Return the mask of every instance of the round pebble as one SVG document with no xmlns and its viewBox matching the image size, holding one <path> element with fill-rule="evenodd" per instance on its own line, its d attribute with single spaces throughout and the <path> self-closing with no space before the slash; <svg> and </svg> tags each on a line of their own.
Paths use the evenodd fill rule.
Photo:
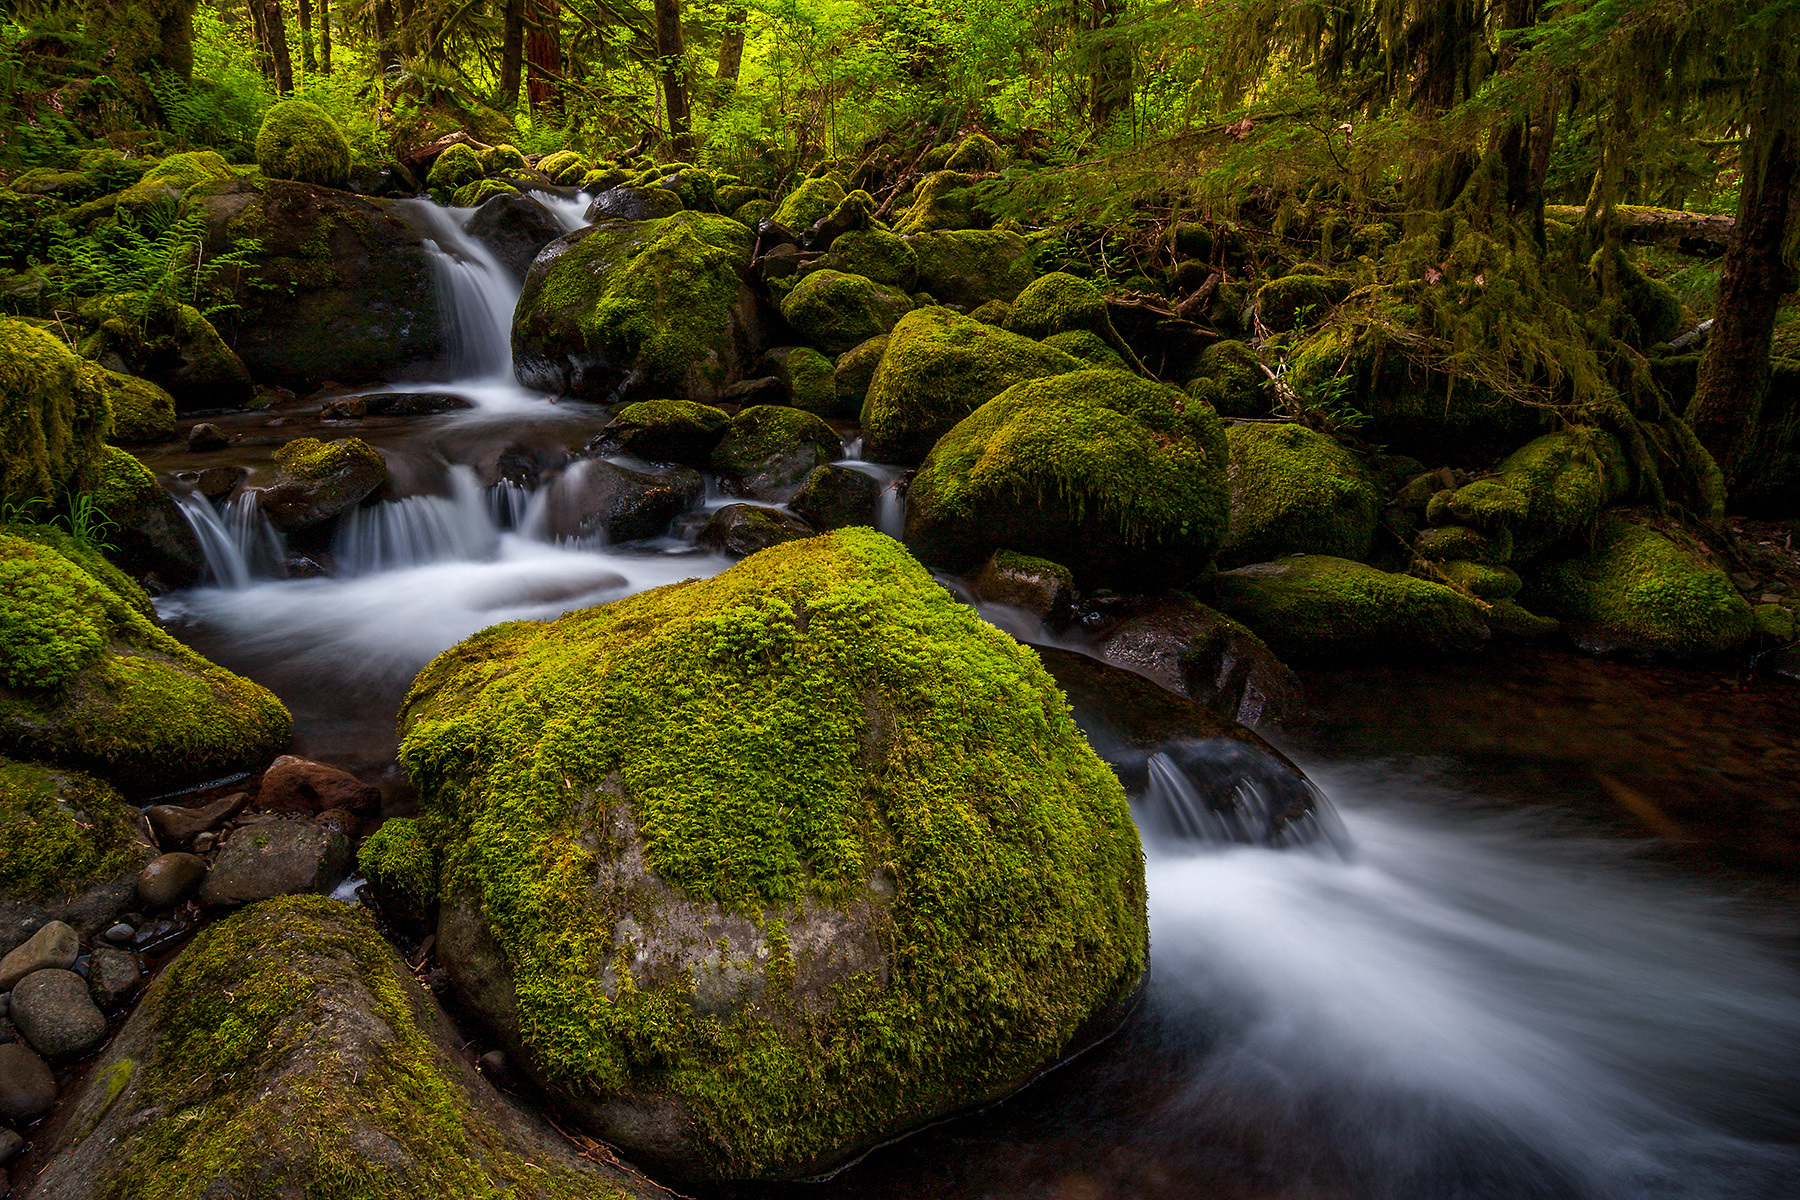
<svg viewBox="0 0 1800 1200">
<path fill-rule="evenodd" d="M 50 1070 L 40 1057 L 25 1045 L 15 1042 L 0 1044 L 0 1120 L 22 1125 L 36 1120 L 50 1111 L 56 1099 L 56 1084 Z"/>
<path fill-rule="evenodd" d="M 87 981 L 73 971 L 51 969 L 36 972 L 22 980 L 13 990 L 12 1019 L 26 1043 L 39 1053 L 51 1057 L 82 1054 L 95 1048 L 106 1038 L 107 1026 L 105 1018 L 90 996 Z"/>
</svg>

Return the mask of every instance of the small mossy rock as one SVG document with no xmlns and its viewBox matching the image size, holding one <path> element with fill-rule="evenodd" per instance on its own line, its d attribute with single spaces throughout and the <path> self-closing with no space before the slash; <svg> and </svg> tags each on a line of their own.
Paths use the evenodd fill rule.
<svg viewBox="0 0 1800 1200">
<path fill-rule="evenodd" d="M 972 319 L 1001 328 L 1005 328 L 1007 319 L 1012 310 L 1012 304 L 998 300 L 991 300 L 973 309 L 968 315 Z"/>
<path fill-rule="evenodd" d="M 1766 641 L 1779 644 L 1785 644 L 1795 641 L 1797 624 L 1793 610 L 1776 603 L 1763 603 L 1752 606 L 1756 632 Z"/>
<path fill-rule="evenodd" d="M 738 222 L 751 229 L 755 229 L 762 220 L 771 219 L 776 207 L 773 201 L 761 198 L 754 198 L 746 201 L 733 209 L 731 214 Z"/>
<path fill-rule="evenodd" d="M 455 143 L 446 148 L 435 160 L 427 176 L 427 185 L 433 194 L 448 197 L 466 185 L 482 178 L 485 173 L 478 153 L 473 147 L 463 143 Z"/>
<path fill-rule="evenodd" d="M 438 890 L 438 865 L 434 849 L 414 818 L 388 818 L 364 841 L 357 852 L 357 868 L 374 889 L 383 916 L 410 929 L 423 929 L 435 907 Z"/>
<path fill-rule="evenodd" d="M 778 347 L 765 353 L 763 360 L 770 373 L 781 380 L 787 386 L 789 405 L 826 416 L 855 415 L 854 410 L 845 412 L 839 402 L 835 385 L 833 364 L 825 355 L 809 347 Z"/>
<path fill-rule="evenodd" d="M 680 195 L 673 190 L 657 186 L 641 187 L 621 185 L 602 191 L 588 207 L 584 219 L 591 224 L 603 221 L 640 221 L 661 219 L 681 211 L 683 207 Z"/>
<path fill-rule="evenodd" d="M 95 466 L 102 454 L 109 421 L 108 398 L 100 376 L 56 336 L 21 321 L 0 318 L 0 500 L 22 507 L 41 500 L 59 504 L 70 494 L 91 485 Z"/>
<path fill-rule="evenodd" d="M 1220 550 L 1220 564 L 1233 566 L 1270 560 L 1288 554 L 1314 554 L 1360 560 L 1367 557 L 1376 529 L 1382 500 L 1377 486 L 1358 458 L 1325 434 L 1292 424 L 1237 424 L 1225 429 L 1230 449 L 1229 483 L 1231 506 L 1230 529 Z"/>
<path fill-rule="evenodd" d="M 1523 585 L 1521 577 L 1507 566 L 1490 565 L 1464 560 L 1451 560 L 1440 562 L 1421 562 L 1412 572 L 1420 577 L 1450 584 L 1484 601 L 1492 602 L 1512 599 L 1518 595 Z"/>
<path fill-rule="evenodd" d="M 256 161 L 265 177 L 341 189 L 347 185 L 351 158 L 350 146 L 333 120 L 323 109 L 305 100 L 286 99 L 267 109 L 255 140 Z"/>
<path fill-rule="evenodd" d="M 972 412 L 939 440 L 911 484 L 905 539 L 923 561 L 969 570 L 999 547 L 1064 563 L 1084 586 L 1128 581 L 1136 588 L 1187 581 L 1209 561 L 1226 533 L 1228 450 L 1223 429 L 1212 409 L 1191 403 L 1177 390 L 1127 373 L 1085 370 L 1017 384 Z"/>
<path fill-rule="evenodd" d="M 916 285 L 918 277 L 918 260 L 913 248 L 901 237 L 889 230 L 880 228 L 861 228 L 842 233 L 832 243 L 827 265 L 845 273 L 867 277 L 880 284 L 910 293 Z"/>
<path fill-rule="evenodd" d="M 1528 611 L 1513 600 L 1496 600 L 1490 602 L 1486 617 L 1490 629 L 1496 638 L 1517 641 L 1535 641 L 1554 635 L 1561 629 L 1561 623 L 1553 618 L 1541 616 Z"/>
<path fill-rule="evenodd" d="M 748 266 L 751 232 L 729 218 L 682 211 L 657 221 L 607 222 L 571 233 L 548 246 L 531 266 L 515 312 L 512 339 L 517 373 L 524 386 L 601 400 L 621 391 L 655 390 L 680 399 L 710 401 L 737 378 L 762 337 L 758 301 L 739 274 Z"/>
<path fill-rule="evenodd" d="M 839 411 L 847 415 L 859 416 L 870 386 L 892 336 L 883 334 L 871 338 L 839 356 L 833 370 L 834 384 Z"/>
<path fill-rule="evenodd" d="M 822 268 L 805 274 L 781 302 L 781 311 L 789 324 L 830 355 L 842 354 L 873 337 L 889 332 L 912 307 L 912 301 L 904 292 L 874 282 L 865 277 Z"/>
<path fill-rule="evenodd" d="M 1624 498 L 1630 487 L 1630 474 L 1625 454 L 1612 434 L 1597 429 L 1579 428 L 1541 436 L 1509 455 L 1498 468 L 1497 482 L 1525 498 L 1525 511 L 1510 524 L 1515 536 L 1515 556 L 1522 561 L 1529 561 L 1549 548 L 1587 533 L 1602 510 Z"/>
<path fill-rule="evenodd" d="M 680 1178 L 813 1175 L 921 1123 L 1004 1095 L 1117 1022 L 1146 965 L 1142 856 L 1119 783 L 1088 747 L 1036 656 L 955 601 L 896 542 L 864 529 L 776 545 L 714 578 L 657 589 L 553 622 L 499 625 L 441 656 L 419 676 L 404 706 L 402 755 L 462 892 L 446 896 L 436 946 L 456 990 L 532 1076 L 546 1082 L 588 1129 L 646 1166 Z"/>
<path fill-rule="evenodd" d="M 0 650 L 0 754 L 91 771 L 132 795 L 153 794 L 258 766 L 286 746 L 291 726 L 287 711 L 266 689 L 217 667 L 169 636 L 147 614 L 141 591 L 117 574 L 65 556 L 50 545 L 5 533 L 0 538 L 0 627 L 6 631 Z"/>
<path fill-rule="evenodd" d="M 1067 612 L 1073 599 L 1073 577 L 1068 568 L 1048 560 L 1003 549 L 994 552 L 970 582 L 977 597 L 983 602 L 1019 608 L 1041 619 L 1048 619 Z"/>
<path fill-rule="evenodd" d="M 1512 559 L 1514 547 L 1512 534 L 1505 528 L 1489 533 L 1464 525 L 1446 525 L 1423 529 L 1414 541 L 1414 552 L 1422 559 L 1433 562 L 1465 561 L 1494 566 L 1504 565 Z"/>
<path fill-rule="evenodd" d="M 90 382 L 105 394 L 112 417 L 109 440 L 122 445 L 141 445 L 173 439 L 177 429 L 175 400 L 167 391 L 150 381 L 108 370 L 94 363 L 88 366 Z"/>
<path fill-rule="evenodd" d="M 1754 631 L 1754 614 L 1728 578 L 1687 534 L 1669 536 L 1610 513 L 1601 519 L 1592 549 L 1575 556 L 1538 562 L 1520 599 L 1528 608 L 1559 618 L 1578 645 L 1599 652 L 1617 651 L 1677 658 L 1699 657 L 1729 652 L 1741 646 Z"/>
<path fill-rule="evenodd" d="M 118 213 L 141 219 L 157 211 L 175 208 L 190 190 L 203 184 L 223 182 L 235 179 L 235 173 L 223 157 L 212 151 L 193 151 L 169 156 L 146 171 L 140 179 L 119 193 L 115 206 Z"/>
<path fill-rule="evenodd" d="M 925 177 L 915 188 L 913 204 L 896 223 L 896 231 L 902 235 L 936 231 L 969 230 L 977 225 L 970 187 L 976 182 L 972 176 L 963 172 L 940 170 Z"/>
<path fill-rule="evenodd" d="M 1010 303 L 1036 277 L 1030 245 L 1016 232 L 993 230 L 950 230 L 914 234 L 904 240 L 913 249 L 918 266 L 918 286 L 942 304 L 955 304 L 971 310 L 993 299 Z"/>
<path fill-rule="evenodd" d="M 37 1200 L 149 1197 L 171 1200 L 262 1194 L 375 1197 L 410 1200 L 504 1195 L 522 1200 L 623 1200 L 660 1194 L 624 1169 L 593 1162 L 484 1079 L 462 1049 L 463 1040 L 361 910 L 323 897 L 295 897 L 261 903 L 205 928 L 151 986 L 126 1024 L 64 1103 L 70 1114 L 32 1187 Z"/>
<path fill-rule="evenodd" d="M 633 403 L 619 410 L 600 435 L 601 449 L 612 447 L 654 463 L 673 463 L 698 468 L 710 466 L 712 452 L 729 427 L 730 417 L 718 408 L 682 400 L 650 400 Z"/>
<path fill-rule="evenodd" d="M 564 150 L 543 156 L 537 164 L 537 170 L 560 186 L 579 186 L 592 169 L 592 165 L 577 152 L 572 150 Z"/>
<path fill-rule="evenodd" d="M 842 457 L 841 439 L 818 415 L 788 406 L 758 405 L 739 411 L 713 453 L 711 466 L 736 493 L 767 501 L 786 500 L 815 468 Z"/>
<path fill-rule="evenodd" d="M 602 165 L 583 175 L 579 185 L 582 191 L 596 195 L 623 184 L 633 177 L 632 173 L 622 168 L 608 165 Z"/>
<path fill-rule="evenodd" d="M 467 225 L 468 233 L 488 247 L 500 262 L 522 280 L 540 251 L 563 234 L 563 227 L 544 205 L 528 194 L 507 187 L 503 193 L 493 196 L 482 203 Z"/>
<path fill-rule="evenodd" d="M 1121 622 L 1103 632 L 1096 647 L 1103 661 L 1140 673 L 1172 692 L 1203 704 L 1223 718 L 1248 726 L 1278 721 L 1302 712 L 1302 693 L 1298 677 L 1246 626 L 1178 592 L 1135 602 Z"/>
<path fill-rule="evenodd" d="M 42 908 L 136 873 L 154 852 L 140 833 L 135 813 L 109 784 L 83 773 L 0 759 L 0 918 L 0 946 L 11 949 L 11 936 L 27 912 L 42 919 Z"/>
<path fill-rule="evenodd" d="M 812 537 L 816 531 L 804 520 L 784 510 L 754 504 L 738 503 L 726 505 L 714 512 L 697 534 L 697 545 L 704 549 L 738 558 L 747 557 L 777 544 Z"/>
<path fill-rule="evenodd" d="M 883 485 L 877 478 L 866 471 L 836 464 L 826 464 L 813 469 L 787 506 L 816 530 L 825 531 L 856 525 L 874 526 Z"/>
<path fill-rule="evenodd" d="M 1265 283 L 1256 293 L 1255 304 L 1257 318 L 1262 325 L 1275 332 L 1288 332 L 1306 325 L 1316 324 L 1324 318 L 1331 307 L 1344 299 L 1352 288 L 1348 281 L 1310 273 L 1295 273 Z"/>
<path fill-rule="evenodd" d="M 748 203 L 758 200 L 766 200 L 766 191 L 761 188 L 739 184 L 725 184 L 715 188 L 715 204 L 720 212 L 734 216 L 738 210 Z M 774 207 L 771 202 L 768 211 L 772 213 Z"/>
<path fill-rule="evenodd" d="M 459 208 L 477 208 L 492 198 L 509 194 L 516 194 L 518 189 L 510 183 L 500 180 L 483 178 L 472 182 L 458 189 L 448 201 L 451 206 Z"/>
<path fill-rule="evenodd" d="M 1042 339 L 1043 344 L 1078 358 L 1093 367 L 1117 370 L 1129 370 L 1129 363 L 1100 336 L 1088 330 L 1082 329 L 1053 334 Z"/>
<path fill-rule="evenodd" d="M 199 539 L 169 493 L 143 464 L 122 449 L 108 447 L 95 468 L 93 488 L 88 494 L 97 513 L 109 522 L 110 552 L 114 561 L 136 578 L 155 583 L 158 590 L 199 585 L 207 567 Z"/>
<path fill-rule="evenodd" d="M 785 228 L 798 231 L 807 229 L 817 221 L 829 215 L 845 198 L 845 191 L 836 181 L 826 177 L 806 179 L 782 200 L 773 213 L 773 219 Z"/>
<path fill-rule="evenodd" d="M 965 137 L 943 164 L 945 170 L 978 174 L 993 172 L 999 168 L 1002 157 L 1000 147 L 991 139 L 984 134 L 974 133 Z"/>
<path fill-rule="evenodd" d="M 310 437 L 292 440 L 276 450 L 272 456 L 278 471 L 274 482 L 260 490 L 259 506 L 274 527 L 283 532 L 291 532 L 328 521 L 362 502 L 385 483 L 389 473 L 380 452 L 358 438 L 339 439 L 328 443 Z"/>
<path fill-rule="evenodd" d="M 1426 519 L 1433 524 L 1461 523 L 1486 532 L 1494 533 L 1515 528 L 1529 515 L 1529 501 L 1525 494 L 1498 480 L 1481 478 L 1453 491 L 1446 489 L 1433 495 L 1426 508 Z"/>
<path fill-rule="evenodd" d="M 867 458 L 876 461 L 911 465 L 922 461 L 933 445 L 959 421 L 992 398 L 1021 381 L 1085 369 L 1085 362 L 1055 349 L 942 308 L 916 309 L 898 321 L 869 385 L 861 416 Z"/>
<path fill-rule="evenodd" d="M 1075 330 L 1085 330 L 1104 336 L 1112 331 L 1104 295 L 1088 281 L 1064 272 L 1053 272 L 1039 278 L 1022 290 L 1012 302 L 1004 325 L 1009 331 L 1040 340 L 1050 335 Z"/>
<path fill-rule="evenodd" d="M 1219 608 L 1256 632 L 1281 658 L 1295 660 L 1342 656 L 1470 653 L 1480 649 L 1489 637 L 1481 603 L 1450 587 L 1406 575 L 1393 575 L 1353 561 L 1326 556 L 1300 555 L 1222 572 L 1216 582 Z"/>
<path fill-rule="evenodd" d="M 478 153 L 479 162 L 484 173 L 491 176 L 510 171 L 524 171 L 528 165 L 522 152 L 511 144 L 498 144 Z"/>
<path fill-rule="evenodd" d="M 122 366 L 170 391 L 179 410 L 237 407 L 246 403 L 254 396 L 254 384 L 246 365 L 195 307 L 137 293 L 105 295 L 80 306 L 81 325 L 89 331 L 79 344 L 83 356 L 100 362 Z"/>
<path fill-rule="evenodd" d="M 587 539 L 610 543 L 637 541 L 664 536 L 675 518 L 696 505 L 705 493 L 705 482 L 697 471 L 683 467 L 654 471 L 639 471 L 600 458 L 577 461 L 555 481 L 546 505 L 545 532 L 553 539 Z"/>
<path fill-rule="evenodd" d="M 830 250 L 838 237 L 849 232 L 867 230 L 875 223 L 876 204 L 868 192 L 859 189 L 848 193 L 828 214 L 814 222 L 808 231 L 808 240 L 812 249 L 822 251 Z"/>
<path fill-rule="evenodd" d="M 1229 340 L 1214 343 L 1202 352 L 1198 361 L 1199 379 L 1212 380 L 1217 386 L 1208 397 L 1223 417 L 1258 418 L 1268 415 L 1271 406 L 1266 393 L 1267 378 L 1254 351 L 1245 342 Z"/>
</svg>

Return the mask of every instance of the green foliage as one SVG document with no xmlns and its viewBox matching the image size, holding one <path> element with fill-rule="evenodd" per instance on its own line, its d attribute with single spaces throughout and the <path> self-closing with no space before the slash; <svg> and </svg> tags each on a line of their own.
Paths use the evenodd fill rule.
<svg viewBox="0 0 1800 1200">
<path fill-rule="evenodd" d="M 208 318 L 237 308 L 223 280 L 234 278 L 239 269 L 253 264 L 263 250 L 260 239 L 233 238 L 222 252 L 209 255 L 206 250 L 208 231 L 204 214 L 196 211 L 176 220 L 171 209 L 156 209 L 141 219 L 125 215 L 90 232 L 77 233 L 63 226 L 49 250 L 48 259 L 60 269 L 59 285 L 72 299 L 93 296 L 127 296 L 124 315 L 142 325 L 161 306 L 173 303 L 188 304 Z"/>
<path fill-rule="evenodd" d="M 1225 430 L 1231 456 L 1230 476 L 1231 514 L 1229 533 L 1221 548 L 1220 562 L 1233 565 L 1270 560 L 1285 554 L 1316 554 L 1356 560 L 1368 557 L 1382 498 L 1372 478 L 1356 457 L 1326 435 L 1294 424 L 1235 424 Z"/>
</svg>

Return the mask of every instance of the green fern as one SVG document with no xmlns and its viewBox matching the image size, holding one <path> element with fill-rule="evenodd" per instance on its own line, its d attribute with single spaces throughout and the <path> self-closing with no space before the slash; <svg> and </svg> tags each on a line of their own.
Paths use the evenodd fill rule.
<svg viewBox="0 0 1800 1200">
<path fill-rule="evenodd" d="M 63 268 L 64 287 L 72 297 L 124 294 L 136 295 L 136 317 L 142 321 L 158 306 L 173 302 L 191 305 L 208 317 L 237 307 L 223 290 L 213 287 L 222 272 L 250 265 L 263 248 L 259 239 L 234 239 L 223 254 L 206 255 L 206 221 L 198 212 L 176 219 L 171 209 L 153 210 L 141 222 L 124 216 L 96 233 L 78 233 L 64 227 L 50 249 L 49 259 Z"/>
</svg>

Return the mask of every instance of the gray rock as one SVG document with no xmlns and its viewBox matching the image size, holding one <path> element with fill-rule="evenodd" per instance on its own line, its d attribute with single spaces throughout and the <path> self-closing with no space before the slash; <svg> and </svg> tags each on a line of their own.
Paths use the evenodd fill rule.
<svg viewBox="0 0 1800 1200">
<path fill-rule="evenodd" d="M 95 950 L 90 958 L 88 974 L 89 990 L 95 1001 L 103 1009 L 116 1009 L 138 988 L 143 972 L 138 956 L 128 950 L 104 947 Z"/>
<path fill-rule="evenodd" d="M 522 280 L 540 250 L 563 234 L 562 226 L 543 204 L 527 194 L 514 192 L 492 197 L 481 205 L 469 220 L 467 232 L 485 245 L 515 277 Z"/>
<path fill-rule="evenodd" d="M 39 1055 L 23 1044 L 13 1042 L 0 1045 L 0 1120 L 19 1125 L 29 1124 L 49 1112 L 54 1105 L 57 1092 L 54 1077 Z"/>
<path fill-rule="evenodd" d="M 192 808 L 176 805 L 157 805 L 146 810 L 145 815 L 160 842 L 165 845 L 185 845 L 202 833 L 215 830 L 242 809 L 249 799 L 248 793 L 236 793 L 202 807 Z"/>
<path fill-rule="evenodd" d="M 1099 646 L 1100 655 L 1107 663 L 1140 673 L 1171 691 L 1204 704 L 1222 716 L 1248 726 L 1277 721 L 1302 710 L 1300 683 L 1295 675 L 1250 629 L 1202 604 L 1173 595 L 1139 602 L 1123 622 L 1104 634 Z"/>
<path fill-rule="evenodd" d="M 345 877 L 351 860 L 348 841 L 342 834 L 308 821 L 275 821 L 236 829 L 225 842 L 200 889 L 200 902 L 209 905 L 229 905 L 302 892 L 328 892 Z"/>
<path fill-rule="evenodd" d="M 748 504 L 731 504 L 718 509 L 700 531 L 697 540 L 700 547 L 738 557 L 744 557 L 780 543 L 813 536 L 814 531 L 802 520 L 783 510 Z"/>
<path fill-rule="evenodd" d="M 109 941 L 115 943 L 124 943 L 130 941 L 135 933 L 134 927 L 127 923 L 119 922 L 108 928 L 102 936 Z"/>
<path fill-rule="evenodd" d="M 14 1159 L 24 1147 L 24 1139 L 14 1130 L 0 1128 L 0 1167 L 4 1167 Z"/>
<path fill-rule="evenodd" d="M 197 888 L 207 872 L 206 862 L 197 855 L 183 852 L 172 852 L 158 857 L 145 866 L 138 875 L 137 888 L 140 901 L 150 909 L 164 909 L 173 907 L 187 898 Z"/>
<path fill-rule="evenodd" d="M 39 970 L 23 979 L 13 990 L 11 1018 L 27 1044 L 46 1057 L 84 1054 L 105 1040 L 108 1023 L 89 995 L 87 981 L 72 970 Z"/>
<path fill-rule="evenodd" d="M 826 464 L 815 469 L 809 474 L 790 503 L 792 510 L 817 529 L 828 530 L 855 525 L 874 526 L 878 501 L 883 489 L 881 482 L 866 472 L 835 464 Z"/>
<path fill-rule="evenodd" d="M 0 959 L 0 992 L 9 991 L 26 976 L 44 969 L 65 969 L 74 965 L 80 953 L 79 937 L 75 929 L 60 920 L 53 920 L 43 926 L 27 941 Z"/>
<path fill-rule="evenodd" d="M 1017 555 L 1004 550 L 993 553 L 971 582 L 977 597 L 986 603 L 1016 607 L 1043 619 L 1066 613 L 1072 599 L 1072 577 L 1066 568 L 1046 560 Z"/>
<path fill-rule="evenodd" d="M 666 533 L 674 519 L 698 503 L 704 493 L 704 481 L 698 472 L 683 467 L 655 473 L 631 469 L 602 459 L 584 459 L 572 465 L 554 484 L 547 505 L 547 532 L 554 538 L 600 537 L 611 543 L 658 537 Z"/>
</svg>

